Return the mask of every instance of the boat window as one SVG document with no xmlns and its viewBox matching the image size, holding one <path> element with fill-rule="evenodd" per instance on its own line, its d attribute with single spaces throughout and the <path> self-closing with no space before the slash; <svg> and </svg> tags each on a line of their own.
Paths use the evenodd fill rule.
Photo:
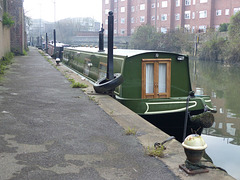
<svg viewBox="0 0 240 180">
<path fill-rule="evenodd" d="M 153 63 L 149 64 L 151 63 L 147 64 L 146 65 L 146 93 L 153 93 L 154 91 L 153 85 L 154 83 L 154 65 Z"/>
<path fill-rule="evenodd" d="M 161 98 L 166 98 L 170 97 L 171 69 L 171 59 L 143 59 L 142 62 L 142 99 Z"/>
<path fill-rule="evenodd" d="M 167 67 L 166 63 L 160 63 L 159 66 L 159 72 L 158 70 L 159 74 L 159 78 L 157 79 L 159 79 L 158 84 L 158 88 L 159 86 L 158 91 L 160 93 L 166 93 L 166 83 L 167 85 L 166 81 L 166 77 Z"/>
</svg>

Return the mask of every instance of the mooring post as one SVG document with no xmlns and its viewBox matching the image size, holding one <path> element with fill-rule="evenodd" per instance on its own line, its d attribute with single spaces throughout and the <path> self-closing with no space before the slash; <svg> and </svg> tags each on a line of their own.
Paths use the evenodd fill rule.
<svg viewBox="0 0 240 180">
<path fill-rule="evenodd" d="M 113 66 L 113 37 L 114 23 L 114 19 L 113 12 L 111 11 L 109 12 L 108 21 L 108 50 L 107 67 L 107 80 L 111 80 L 114 79 Z"/>
<path fill-rule="evenodd" d="M 48 53 L 48 36 L 46 32 L 46 36 L 45 49 L 46 53 Z"/>
<path fill-rule="evenodd" d="M 54 38 L 54 57 L 56 60 L 56 30 L 54 28 L 53 32 Z"/>
<path fill-rule="evenodd" d="M 104 50 L 104 34 L 103 23 L 101 29 L 99 32 L 99 52 L 103 52 Z"/>
</svg>

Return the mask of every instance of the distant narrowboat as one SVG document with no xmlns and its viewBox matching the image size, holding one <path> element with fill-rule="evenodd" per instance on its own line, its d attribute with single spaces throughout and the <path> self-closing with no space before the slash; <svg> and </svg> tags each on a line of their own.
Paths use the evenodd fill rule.
<svg viewBox="0 0 240 180">
<path fill-rule="evenodd" d="M 54 52 L 54 45 L 53 41 L 51 42 L 49 42 L 48 45 L 48 54 L 53 57 L 55 58 L 59 58 L 62 59 L 62 55 L 63 53 L 64 47 L 68 47 L 69 46 L 68 44 L 60 43 L 56 43 L 56 49 Z M 55 53 L 57 54 L 54 54 Z"/>
<path fill-rule="evenodd" d="M 114 49 L 113 53 L 114 69 L 114 73 L 120 73 L 124 81 L 119 86 L 115 88 L 114 92 L 116 99 L 131 110 L 145 118 L 154 117 L 156 122 L 161 121 L 169 121 L 169 119 L 165 118 L 165 115 L 170 115 L 174 118 L 172 115 L 185 114 L 187 108 L 192 116 L 193 115 L 199 114 L 207 110 L 213 110 L 210 97 L 208 96 L 191 96 L 188 100 L 189 94 L 192 90 L 189 72 L 189 60 L 188 56 L 174 53 L 153 51 Z M 63 63 L 74 69 L 93 82 L 94 82 L 106 76 L 107 66 L 107 52 L 98 52 L 98 48 L 74 47 L 68 47 L 64 49 Z"/>
</svg>

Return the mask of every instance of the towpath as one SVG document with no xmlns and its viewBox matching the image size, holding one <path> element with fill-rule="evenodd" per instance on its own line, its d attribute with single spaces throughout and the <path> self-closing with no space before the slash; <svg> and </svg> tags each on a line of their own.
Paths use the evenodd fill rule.
<svg viewBox="0 0 240 180">
<path fill-rule="evenodd" d="M 85 180 L 97 180 L 104 179 L 109 180 L 126 179 L 155 180 L 155 179 L 168 180 L 179 179 L 167 167 L 161 160 L 145 155 L 144 149 L 135 136 L 126 136 L 123 128 L 98 106 L 97 103 L 80 90 L 76 89 L 70 87 L 70 83 L 64 75 L 63 75 L 47 62 L 45 58 L 39 54 L 38 50 L 31 47 L 27 56 L 15 57 L 15 60 L 10 69 L 6 74 L 4 80 L 0 82 L 0 180 L 77 180 L 81 179 Z"/>
</svg>

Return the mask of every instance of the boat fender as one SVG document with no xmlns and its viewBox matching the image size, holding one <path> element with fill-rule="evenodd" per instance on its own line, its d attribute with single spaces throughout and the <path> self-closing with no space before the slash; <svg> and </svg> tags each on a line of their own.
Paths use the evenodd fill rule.
<svg viewBox="0 0 240 180">
<path fill-rule="evenodd" d="M 209 111 L 196 115 L 194 115 L 190 117 L 190 121 L 204 128 L 209 128 L 213 125 L 214 121 L 214 115 Z"/>
<path fill-rule="evenodd" d="M 114 75 L 114 79 L 110 80 L 107 80 L 106 77 L 100 79 L 94 83 L 94 90 L 97 92 L 95 93 L 100 93 L 104 94 L 105 93 L 110 93 L 108 92 L 112 91 L 121 84 L 123 83 L 123 76 L 119 73 L 115 73 Z"/>
</svg>

